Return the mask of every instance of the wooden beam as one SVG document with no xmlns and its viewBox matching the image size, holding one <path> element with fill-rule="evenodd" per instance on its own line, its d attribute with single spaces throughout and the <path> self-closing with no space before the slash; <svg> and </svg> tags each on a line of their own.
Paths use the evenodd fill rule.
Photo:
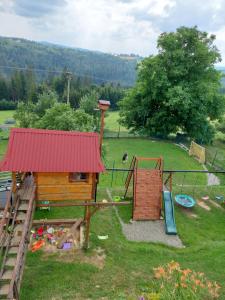
<svg viewBox="0 0 225 300">
<path fill-rule="evenodd" d="M 111 206 L 118 206 L 129 205 L 133 202 L 129 201 L 123 201 L 119 202 L 99 202 L 77 203 L 50 203 L 49 201 L 49 204 L 39 204 L 37 203 L 36 207 L 62 207 L 71 206 L 75 206 L 79 207 L 79 206 L 83 207 L 96 206 L 104 207 Z"/>
<path fill-rule="evenodd" d="M 140 160 L 147 161 L 158 161 L 161 159 L 159 158 L 152 158 L 140 157 L 136 157 L 137 160 L 142 161 Z"/>
<path fill-rule="evenodd" d="M 75 232 L 81 224 L 83 221 L 84 220 L 80 218 L 78 219 L 77 219 L 73 226 L 70 228 L 69 232 L 68 232 L 61 236 L 61 237 L 58 241 L 57 247 L 58 249 L 62 249 L 63 247 L 63 245 L 66 241 L 71 235 L 75 238 Z"/>
<path fill-rule="evenodd" d="M 33 224 L 33 226 L 42 225 L 70 225 L 74 224 L 77 220 L 78 219 L 42 219 L 38 220 L 33 220 L 32 226 Z"/>
</svg>

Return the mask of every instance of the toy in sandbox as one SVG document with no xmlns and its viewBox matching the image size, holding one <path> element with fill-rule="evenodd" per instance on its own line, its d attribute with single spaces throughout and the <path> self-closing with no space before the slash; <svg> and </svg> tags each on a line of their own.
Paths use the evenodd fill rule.
<svg viewBox="0 0 225 300">
<path fill-rule="evenodd" d="M 75 250 L 83 248 L 84 238 L 84 229 L 83 220 L 84 219 L 80 218 L 75 221 L 70 221 L 71 224 L 65 221 L 57 224 L 53 225 L 48 221 L 43 220 L 43 222 L 37 220 L 33 222 L 33 227 L 31 231 L 30 250 L 34 252 L 42 248 L 46 251 L 53 252 L 64 250 L 62 251 L 69 250 Z"/>
</svg>

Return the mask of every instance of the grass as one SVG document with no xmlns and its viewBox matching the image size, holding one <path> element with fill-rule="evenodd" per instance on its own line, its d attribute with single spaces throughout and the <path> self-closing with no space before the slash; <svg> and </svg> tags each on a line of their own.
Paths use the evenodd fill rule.
<svg viewBox="0 0 225 300">
<path fill-rule="evenodd" d="M 225 281 L 224 264 L 225 254 L 224 250 L 225 244 L 224 228 L 225 226 L 224 211 L 213 207 L 210 203 L 211 211 L 206 211 L 199 207 L 194 207 L 193 212 L 198 218 L 191 218 L 180 208 L 176 206 L 176 222 L 179 234 L 187 248 L 181 249 L 175 249 L 158 244 L 130 242 L 126 240 L 122 233 L 120 225 L 113 209 L 109 208 L 98 212 L 93 218 L 91 226 L 90 247 L 85 256 L 92 257 L 96 248 L 101 247 L 106 255 L 105 265 L 102 270 L 75 257 L 73 262 L 61 262 L 55 254 L 47 258 L 41 251 L 34 253 L 28 252 L 20 299 L 116 299 L 136 299 L 149 284 L 153 278 L 152 268 L 175 259 L 185 268 L 190 268 L 200 272 L 204 272 L 209 279 L 215 280 L 222 285 L 221 299 L 225 299 L 225 289 L 223 285 Z M 105 142 L 108 148 L 107 157 L 107 165 L 111 166 L 114 161 L 117 167 L 121 167 L 121 157 L 124 151 L 128 151 L 130 159 L 135 154 L 146 156 L 158 156 L 164 154 L 166 168 L 177 168 L 198 169 L 202 167 L 197 162 L 188 156 L 186 152 L 169 143 L 137 139 L 133 140 L 129 139 L 107 139 Z M 46 217 L 51 218 L 74 217 L 83 215 L 82 209 L 72 208 L 53 208 L 50 213 L 43 211 L 38 211 L 34 217 L 41 219 Z M 98 195 L 99 200 L 105 198 L 109 200 L 105 188 L 110 182 L 102 177 Z M 131 217 L 131 207 L 122 207 L 118 212 L 127 223 Z M 113 183 L 113 190 L 122 189 L 121 183 L 118 178 Z M 200 197 L 207 191 L 202 187 L 195 191 L 196 197 Z M 109 234 L 109 239 L 104 241 L 98 240 L 97 236 Z M 217 193 L 213 188 L 207 193 Z M 203 184 L 206 177 L 200 179 Z M 180 189 L 176 184 L 174 189 Z M 182 187 L 186 189 L 191 187 Z"/>
<path fill-rule="evenodd" d="M 133 155 L 141 156 L 146 157 L 163 157 L 164 161 L 164 169 L 168 169 L 172 170 L 176 169 L 181 170 L 187 169 L 188 170 L 203 170 L 202 166 L 195 160 L 188 156 L 186 152 L 177 146 L 172 143 L 160 141 L 153 141 L 146 139 L 139 139 L 124 138 L 120 139 L 105 139 L 104 143 L 106 150 L 107 156 L 105 160 L 105 165 L 110 168 L 114 167 L 117 168 L 129 168 Z M 114 187 L 123 186 L 126 177 L 126 173 L 114 173 L 112 181 L 112 172 L 107 172 L 101 176 L 101 185 L 106 186 L 110 186 Z M 206 175 L 202 174 L 198 174 L 193 176 L 193 174 L 189 174 L 185 175 L 185 179 L 183 174 L 178 175 L 174 176 L 174 181 L 178 184 L 191 184 L 206 185 Z M 125 152 L 127 152 L 129 158 L 127 163 L 125 164 L 122 163 L 122 157 Z M 150 166 L 149 165 L 142 165 L 144 166 Z"/>
<path fill-rule="evenodd" d="M 93 255 L 94 251 L 97 247 L 101 247 L 105 251 L 106 257 L 105 265 L 102 270 L 84 262 L 76 259 L 76 254 L 73 262 L 60 262 L 58 257 L 54 255 L 47 257 L 40 251 L 36 253 L 28 253 L 26 263 L 21 292 L 21 299 L 105 299 L 136 299 L 143 289 L 150 283 L 153 278 L 152 268 L 175 259 L 184 267 L 204 272 L 209 279 L 215 280 L 222 285 L 221 299 L 225 299 L 225 290 L 223 285 L 225 280 L 224 265 L 225 254 L 224 250 L 225 244 L 224 228 L 225 224 L 224 211 L 214 208 L 212 205 L 210 213 L 199 207 L 196 207 L 193 212 L 200 217 L 196 219 L 188 217 L 180 208 L 176 207 L 176 219 L 178 232 L 187 248 L 181 249 L 175 249 L 157 244 L 130 242 L 126 240 L 122 234 L 119 223 L 112 208 L 106 209 L 97 213 L 92 219 L 90 243 L 90 248 L 85 255 L 89 257 Z M 54 208 L 50 213 L 46 212 L 36 212 L 36 218 L 74 216 L 81 215 L 81 210 L 73 208 L 68 209 L 60 208 Z M 108 234 L 110 239 L 103 241 L 98 240 L 97 235 Z M 108 196 L 102 191 L 99 196 L 99 200 Z M 129 208 L 124 208 L 127 212 L 129 215 Z"/>
<path fill-rule="evenodd" d="M 105 120 L 105 129 L 104 136 L 109 137 L 130 137 L 135 135 L 130 133 L 129 133 L 128 129 L 123 126 L 119 124 L 118 119 L 119 121 L 119 112 L 118 111 L 114 111 L 107 113 Z"/>
<path fill-rule="evenodd" d="M 8 142 L 9 141 L 4 140 L 0 140 L 0 160 L 2 158 L 5 153 Z"/>
<path fill-rule="evenodd" d="M 214 141 L 213 145 L 210 145 L 206 146 L 206 150 L 207 160 L 216 166 L 220 166 L 221 168 L 225 169 L 225 144 L 220 141 Z"/>
<path fill-rule="evenodd" d="M 149 284 L 153 279 L 152 268 L 173 260 L 178 261 L 183 268 L 190 268 L 196 271 L 204 272 L 209 279 L 215 280 L 222 286 L 220 300 L 225 299 L 225 274 L 224 270 L 225 252 L 225 238 L 224 231 L 225 225 L 224 210 L 215 207 L 209 202 L 211 210 L 207 211 L 197 205 L 192 211 L 198 218 L 190 217 L 181 207 L 175 207 L 176 215 L 176 223 L 179 235 L 185 245 L 185 249 L 175 249 L 164 245 L 126 241 L 113 208 L 109 208 L 99 211 L 93 216 L 91 224 L 90 247 L 81 259 L 78 253 L 74 253 L 74 260 L 69 262 L 55 254 L 47 256 L 41 251 L 34 253 L 28 252 L 21 290 L 21 299 L 28 300 L 33 299 L 42 300 L 53 299 L 57 300 L 66 299 L 100 299 L 121 300 L 130 299 L 135 300 Z M 124 152 L 128 152 L 129 162 L 134 154 L 141 156 L 163 156 L 165 161 L 165 168 L 172 169 L 200 169 L 201 165 L 196 161 L 188 156 L 186 152 L 171 143 L 163 142 L 155 142 L 145 139 L 105 139 L 107 149 L 106 166 L 122 167 L 121 159 Z M 178 175 L 174 177 L 174 194 L 181 191 L 180 183 L 185 182 L 182 191 L 194 195 L 198 198 L 207 193 L 213 198 L 218 193 L 225 195 L 223 186 L 209 188 L 205 187 L 206 175 L 185 177 Z M 108 172 L 100 178 L 100 185 L 98 191 L 98 200 L 109 199 L 106 189 L 108 186 L 115 194 L 119 191 L 124 192 L 123 182 L 126 176 L 114 173 L 112 181 L 112 173 Z M 35 219 L 54 218 L 73 218 L 83 215 L 83 209 L 73 207 L 71 208 L 52 208 L 50 212 L 44 211 L 36 211 Z M 86 261 L 85 258 L 93 258 L 98 247 L 104 250 L 106 256 L 104 269 L 100 269 Z M 130 221 L 132 206 L 119 208 L 120 215 L 126 223 Z M 7 143 L 0 141 L 0 154 L 4 153 Z M 106 234 L 110 237 L 106 240 L 99 240 L 97 236 Z M 196 183 L 200 186 L 194 188 L 186 185 Z M 129 166 L 128 162 L 125 167 Z"/>
<path fill-rule="evenodd" d="M 11 118 L 13 118 L 13 116 L 15 112 L 16 111 L 11 110 L 8 110 L 4 111 L 0 111 L 0 125 L 3 124 L 4 124 L 5 120 Z"/>
</svg>

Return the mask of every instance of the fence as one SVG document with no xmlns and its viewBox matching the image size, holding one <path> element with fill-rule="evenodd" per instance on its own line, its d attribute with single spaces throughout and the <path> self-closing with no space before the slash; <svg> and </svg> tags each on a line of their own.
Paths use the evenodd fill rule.
<svg viewBox="0 0 225 300">
<path fill-rule="evenodd" d="M 176 171 L 165 170 L 163 174 L 163 182 L 165 182 L 169 174 L 172 174 L 172 188 L 173 194 L 188 194 L 199 199 L 207 194 L 211 199 L 216 199 L 216 197 L 221 196 L 225 199 L 225 171 L 207 171 L 201 170 L 197 171 L 187 170 L 182 170 Z M 100 180 L 99 189 L 101 190 L 109 188 L 113 196 L 117 195 L 119 196 L 123 196 L 125 192 L 125 182 L 129 169 L 116 169 L 115 161 L 109 169 L 100 176 Z M 133 187 L 131 182 L 128 192 L 128 198 L 132 197 Z"/>
<path fill-rule="evenodd" d="M 216 170 L 218 170 L 225 171 L 225 151 L 222 149 L 210 146 L 206 148 L 206 164 L 208 164 L 208 165 Z"/>
</svg>

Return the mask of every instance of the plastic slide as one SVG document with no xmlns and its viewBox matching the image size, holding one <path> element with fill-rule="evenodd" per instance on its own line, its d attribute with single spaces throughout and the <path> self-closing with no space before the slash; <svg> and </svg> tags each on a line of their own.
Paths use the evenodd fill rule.
<svg viewBox="0 0 225 300">
<path fill-rule="evenodd" d="M 173 204 L 172 193 L 168 191 L 164 191 L 163 194 L 164 208 L 165 226 L 166 230 L 166 234 L 172 235 L 176 235 L 177 233 L 177 231 L 175 221 L 174 206 Z"/>
</svg>

